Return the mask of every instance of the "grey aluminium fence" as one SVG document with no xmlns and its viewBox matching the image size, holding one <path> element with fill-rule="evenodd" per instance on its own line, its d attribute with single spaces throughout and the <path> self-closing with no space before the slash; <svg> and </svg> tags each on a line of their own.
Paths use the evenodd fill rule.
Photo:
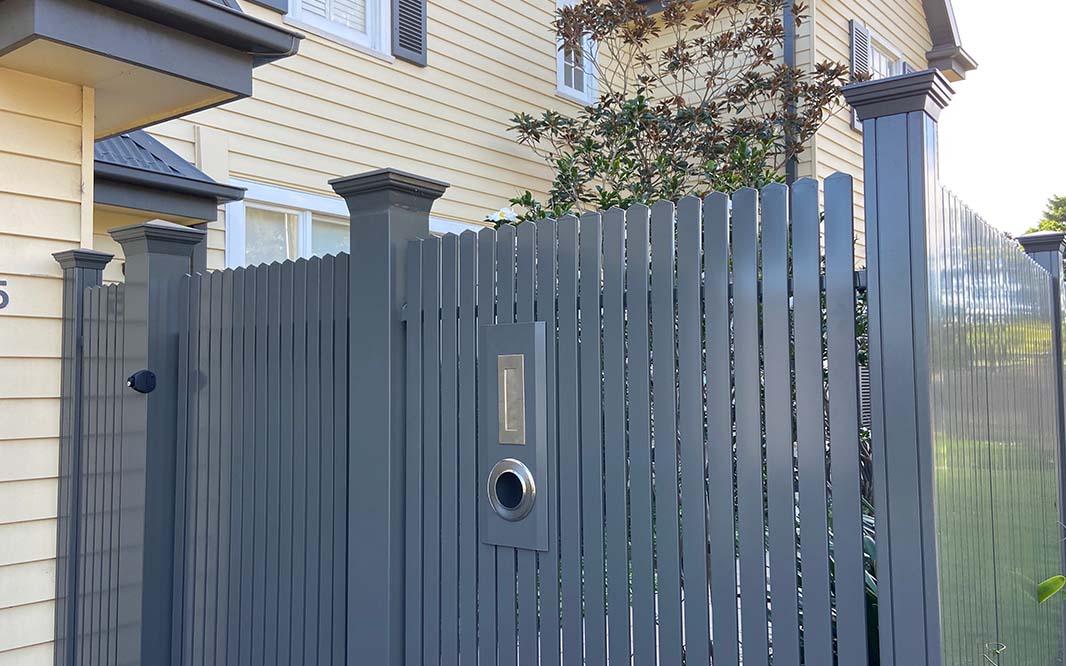
<svg viewBox="0 0 1066 666">
<path fill-rule="evenodd" d="M 935 71 L 853 86 L 846 94 L 864 122 L 870 418 L 863 419 L 861 312 L 858 308 L 851 177 L 846 175 L 591 214 L 435 238 L 428 233 L 428 210 L 447 185 L 388 169 L 333 182 L 351 210 L 351 254 L 208 273 L 196 272 L 203 232 L 158 222 L 113 231 L 127 256 L 124 285 L 99 286 L 106 254 L 77 250 L 58 256 L 65 275 L 64 387 L 57 587 L 56 664 L 706 664 L 710 665 L 1050 664 L 1061 658 L 1061 612 L 1034 600 L 1035 582 L 1062 566 L 1058 529 L 1063 426 L 1061 236 L 1026 239 L 1033 261 L 942 192 L 936 178 L 936 120 L 951 91 Z"/>
</svg>

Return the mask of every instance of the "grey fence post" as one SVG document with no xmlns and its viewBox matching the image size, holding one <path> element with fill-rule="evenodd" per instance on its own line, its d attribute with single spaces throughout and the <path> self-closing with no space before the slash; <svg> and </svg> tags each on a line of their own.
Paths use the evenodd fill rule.
<svg viewBox="0 0 1066 666">
<path fill-rule="evenodd" d="M 429 215 L 433 202 L 443 194 L 448 184 L 391 169 L 385 169 L 333 180 L 330 184 L 347 202 L 351 220 L 349 361 L 349 475 L 347 663 L 398 666 L 404 663 L 404 444 L 405 440 L 404 381 L 405 372 L 402 313 L 404 297 L 404 256 L 409 240 L 429 237 Z"/>
<path fill-rule="evenodd" d="M 928 258 L 926 237 L 935 212 L 937 184 L 937 119 L 953 93 L 945 78 L 933 69 L 912 74 L 848 86 L 843 93 L 863 124 L 865 204 L 869 297 L 869 334 L 872 401 L 872 440 L 875 474 L 879 623 L 882 664 L 904 666 L 940 665 L 941 645 L 930 402 Z"/>
<path fill-rule="evenodd" d="M 1063 302 L 1062 298 L 1064 254 L 1066 250 L 1066 232 L 1043 231 L 1023 235 L 1017 238 L 1025 252 L 1035 261 L 1048 272 L 1051 284 L 1052 314 L 1052 343 L 1055 363 L 1058 370 L 1055 374 L 1056 380 L 1057 406 L 1059 495 L 1059 524 L 1066 526 L 1066 385 L 1063 343 Z M 1062 565 L 1066 570 L 1066 542 L 1062 542 Z"/>
<path fill-rule="evenodd" d="M 110 235 L 122 246 L 126 263 L 123 310 L 124 314 L 124 376 L 147 369 L 156 375 L 156 389 L 144 394 L 126 389 L 122 403 L 122 448 L 119 463 L 121 532 L 117 541 L 124 561 L 117 621 L 118 653 L 115 663 L 167 664 L 171 663 L 172 591 L 174 560 L 175 473 L 177 440 L 178 336 L 183 318 L 178 309 L 180 278 L 193 269 L 198 246 L 205 242 L 205 231 L 157 220 L 111 230 Z"/>
<path fill-rule="evenodd" d="M 81 347 L 85 288 L 100 286 L 104 269 L 114 255 L 87 249 L 73 249 L 52 254 L 63 270 L 63 305 L 60 440 L 57 519 L 57 544 L 54 663 L 62 666 L 73 662 L 75 604 L 77 585 L 77 568 L 75 564 L 78 540 L 80 459 L 83 405 L 81 399 L 83 360 Z"/>
</svg>

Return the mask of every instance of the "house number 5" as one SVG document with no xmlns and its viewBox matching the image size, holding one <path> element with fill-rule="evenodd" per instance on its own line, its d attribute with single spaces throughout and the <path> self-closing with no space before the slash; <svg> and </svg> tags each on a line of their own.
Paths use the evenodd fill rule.
<svg viewBox="0 0 1066 666">
<path fill-rule="evenodd" d="M 4 309 L 8 306 L 9 302 L 9 296 L 6 290 L 0 288 L 0 310 Z M 6 287 L 8 283 L 4 280 L 0 280 L 0 287 Z"/>
</svg>

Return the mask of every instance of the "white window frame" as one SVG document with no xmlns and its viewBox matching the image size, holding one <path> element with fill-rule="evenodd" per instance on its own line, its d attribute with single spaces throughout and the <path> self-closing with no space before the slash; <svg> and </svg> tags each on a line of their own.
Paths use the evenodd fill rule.
<svg viewBox="0 0 1066 666">
<path fill-rule="evenodd" d="M 246 266 L 246 211 L 248 203 L 257 208 L 278 211 L 297 215 L 297 256 L 303 258 L 312 257 L 311 232 L 313 214 L 349 219 L 349 213 L 346 202 L 338 196 L 320 195 L 278 186 L 238 179 L 231 179 L 230 184 L 246 189 L 244 200 L 225 203 L 225 264 L 228 269 Z M 468 230 L 480 230 L 484 225 L 430 216 L 430 231 L 435 234 L 458 233 Z"/>
<path fill-rule="evenodd" d="M 582 51 L 585 62 L 583 67 L 585 80 L 584 91 L 565 84 L 565 73 L 566 63 L 562 40 L 557 38 L 556 45 L 557 94 L 571 101 L 584 105 L 589 105 L 595 102 L 598 96 L 598 79 L 595 65 L 598 53 L 597 45 L 586 35 L 582 40 Z M 575 0 L 556 0 L 556 7 L 559 9 L 573 5 Z"/>
<path fill-rule="evenodd" d="M 905 60 L 902 51 L 889 41 L 883 38 L 880 34 L 869 28 L 867 28 L 870 38 L 870 65 L 872 71 L 872 58 L 874 49 L 882 53 L 890 55 L 893 59 L 892 65 L 893 71 L 889 76 L 896 76 L 904 73 L 904 68 Z"/>
<path fill-rule="evenodd" d="M 391 59 L 391 0 L 366 0 L 366 33 L 362 33 L 304 10 L 301 0 L 290 0 L 290 9 L 284 22 L 307 31 L 333 40 L 361 51 Z"/>
</svg>

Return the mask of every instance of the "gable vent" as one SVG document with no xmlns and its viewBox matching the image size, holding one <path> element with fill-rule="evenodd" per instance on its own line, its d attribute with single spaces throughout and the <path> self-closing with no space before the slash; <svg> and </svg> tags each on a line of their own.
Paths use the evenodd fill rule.
<svg viewBox="0 0 1066 666">
<path fill-rule="evenodd" d="M 393 0 L 393 56 L 424 67 L 427 61 L 426 52 L 426 0 Z"/>
</svg>

